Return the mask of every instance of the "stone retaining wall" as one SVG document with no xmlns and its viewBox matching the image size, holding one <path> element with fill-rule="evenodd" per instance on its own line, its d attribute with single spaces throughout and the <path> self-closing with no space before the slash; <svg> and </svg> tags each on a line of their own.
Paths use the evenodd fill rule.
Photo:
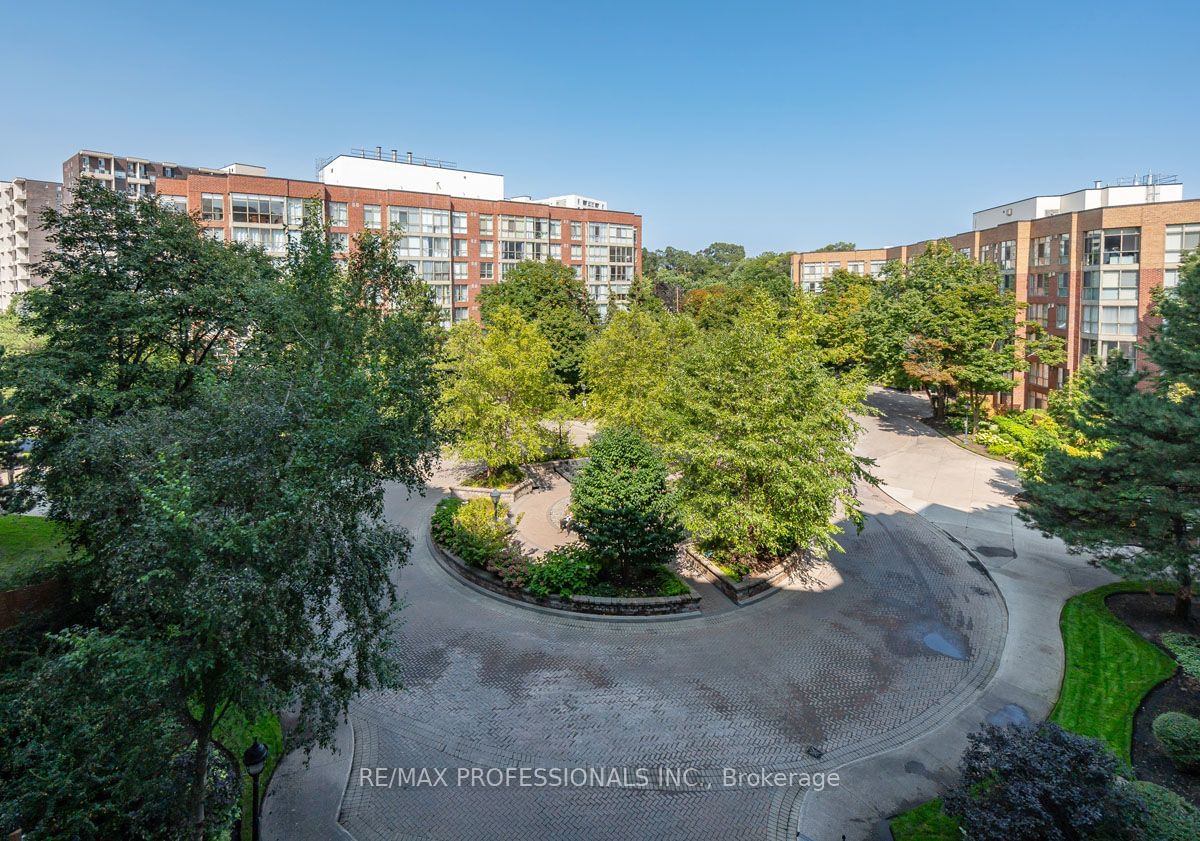
<svg viewBox="0 0 1200 841">
<path fill-rule="evenodd" d="M 684 554 L 688 560 L 706 572 L 716 587 L 737 604 L 743 604 L 773 593 L 784 583 L 790 579 L 791 565 L 786 563 L 778 564 L 766 571 L 745 576 L 740 581 L 736 581 L 723 572 L 716 563 L 706 557 L 692 546 L 688 545 L 684 547 Z"/>
<path fill-rule="evenodd" d="M 448 571 L 482 588 L 513 600 L 540 607 L 571 612 L 614 616 L 645 617 L 698 612 L 701 597 L 689 587 L 688 595 L 638 598 L 618 598 L 576 595 L 566 599 L 557 596 L 541 597 L 507 586 L 499 577 L 488 571 L 468 564 L 438 543 L 430 532 L 429 538 L 435 556 Z"/>
<path fill-rule="evenodd" d="M 500 489 L 500 501 L 510 505 L 521 497 L 531 492 L 535 486 L 531 479 L 526 478 L 508 489 Z M 490 498 L 493 488 L 487 487 L 463 486 L 452 486 L 449 490 L 455 496 L 461 499 L 469 499 L 475 497 L 481 497 Z"/>
</svg>

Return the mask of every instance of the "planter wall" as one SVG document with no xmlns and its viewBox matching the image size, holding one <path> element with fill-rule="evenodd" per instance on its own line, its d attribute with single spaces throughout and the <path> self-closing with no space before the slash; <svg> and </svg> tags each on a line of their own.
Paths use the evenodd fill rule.
<svg viewBox="0 0 1200 841">
<path fill-rule="evenodd" d="M 508 586 L 498 577 L 489 571 L 471 566 L 440 545 L 430 532 L 429 539 L 435 556 L 449 572 L 479 587 L 515 601 L 544 608 L 584 614 L 633 617 L 647 617 L 677 614 L 698 613 L 701 597 L 690 588 L 688 595 L 659 597 L 633 598 L 614 598 L 576 595 L 566 599 L 557 596 L 541 597 Z"/>
<path fill-rule="evenodd" d="M 791 576 L 791 568 L 789 564 L 781 563 L 761 573 L 757 573 L 743 577 L 739 582 L 726 575 L 714 562 L 689 545 L 684 547 L 684 553 L 688 560 L 706 572 L 716 586 L 728 597 L 737 604 L 743 604 L 765 596 L 778 590 Z"/>
<path fill-rule="evenodd" d="M 500 489 L 500 501 L 510 504 L 533 490 L 534 482 L 527 478 L 507 489 Z M 455 496 L 463 500 L 477 497 L 483 497 L 490 498 L 493 488 L 468 486 L 452 486 L 449 491 Z"/>
<path fill-rule="evenodd" d="M 55 577 L 41 582 L 0 592 L 0 630 L 17 625 L 22 615 L 51 609 L 67 598 L 67 588 L 62 579 Z"/>
</svg>

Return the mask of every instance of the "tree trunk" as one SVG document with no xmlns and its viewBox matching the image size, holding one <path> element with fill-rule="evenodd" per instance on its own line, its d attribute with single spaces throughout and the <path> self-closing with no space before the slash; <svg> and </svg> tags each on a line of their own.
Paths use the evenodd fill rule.
<svg viewBox="0 0 1200 841">
<path fill-rule="evenodd" d="M 1192 592 L 1190 579 L 1189 575 L 1187 583 L 1181 583 L 1176 593 L 1174 612 L 1174 617 L 1182 621 L 1187 621 L 1190 617 L 1192 602 Z"/>
<path fill-rule="evenodd" d="M 196 741 L 196 754 L 189 794 L 189 813 L 192 819 L 193 837 L 198 841 L 204 841 L 206 824 L 205 806 L 206 796 L 206 786 L 209 752 L 209 746 L 215 711 L 215 704 L 206 699 L 201 719 L 197 724 Z"/>
</svg>

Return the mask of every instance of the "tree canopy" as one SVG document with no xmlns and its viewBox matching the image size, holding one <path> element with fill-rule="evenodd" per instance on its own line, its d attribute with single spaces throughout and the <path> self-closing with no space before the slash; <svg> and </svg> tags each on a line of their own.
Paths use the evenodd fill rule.
<svg viewBox="0 0 1200 841">
<path fill-rule="evenodd" d="M 552 350 L 551 368 L 557 380 L 571 390 L 577 389 L 580 376 L 579 369 L 585 346 L 597 329 L 599 318 L 597 307 L 588 295 L 583 281 L 575 277 L 573 268 L 551 260 L 546 262 L 526 261 L 511 268 L 500 283 L 484 287 L 479 297 L 482 318 L 485 326 L 490 326 L 494 312 L 505 306 L 515 308 L 527 322 L 531 322 L 549 343 Z"/>
<path fill-rule="evenodd" d="M 1158 306 L 1162 321 L 1143 348 L 1154 369 L 1135 371 L 1131 361 L 1118 354 L 1111 357 L 1064 417 L 1065 425 L 1099 447 L 1099 454 L 1056 448 L 1045 455 L 1039 475 L 1026 477 L 1024 515 L 1048 534 L 1057 535 L 1074 548 L 1091 552 L 1111 570 L 1129 578 L 1168 577 L 1177 583 L 1176 614 L 1185 618 L 1191 611 L 1193 580 L 1200 557 L 1197 532 L 1200 527 L 1200 351 L 1200 258 L 1195 257 L 1181 270 L 1179 286 L 1161 296 Z"/>
</svg>

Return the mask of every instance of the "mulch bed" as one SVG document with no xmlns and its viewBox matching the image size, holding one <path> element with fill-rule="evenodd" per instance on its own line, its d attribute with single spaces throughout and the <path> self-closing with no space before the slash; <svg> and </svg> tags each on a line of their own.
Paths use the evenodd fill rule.
<svg viewBox="0 0 1200 841">
<path fill-rule="evenodd" d="M 1162 712 L 1179 711 L 1200 718 L 1200 684 L 1177 671 L 1176 675 L 1151 691 L 1145 698 L 1135 716 L 1131 756 L 1137 777 L 1170 788 L 1200 807 L 1200 774 L 1181 773 L 1164 753 L 1160 751 L 1151 731 L 1153 720 Z M 1176 631 L 1200 636 L 1200 621 L 1196 617 L 1200 607 L 1193 607 L 1193 618 L 1184 623 L 1174 618 L 1174 596 L 1142 593 L 1125 593 L 1109 596 L 1105 603 L 1114 615 L 1146 639 L 1157 644 L 1162 633 Z"/>
</svg>

